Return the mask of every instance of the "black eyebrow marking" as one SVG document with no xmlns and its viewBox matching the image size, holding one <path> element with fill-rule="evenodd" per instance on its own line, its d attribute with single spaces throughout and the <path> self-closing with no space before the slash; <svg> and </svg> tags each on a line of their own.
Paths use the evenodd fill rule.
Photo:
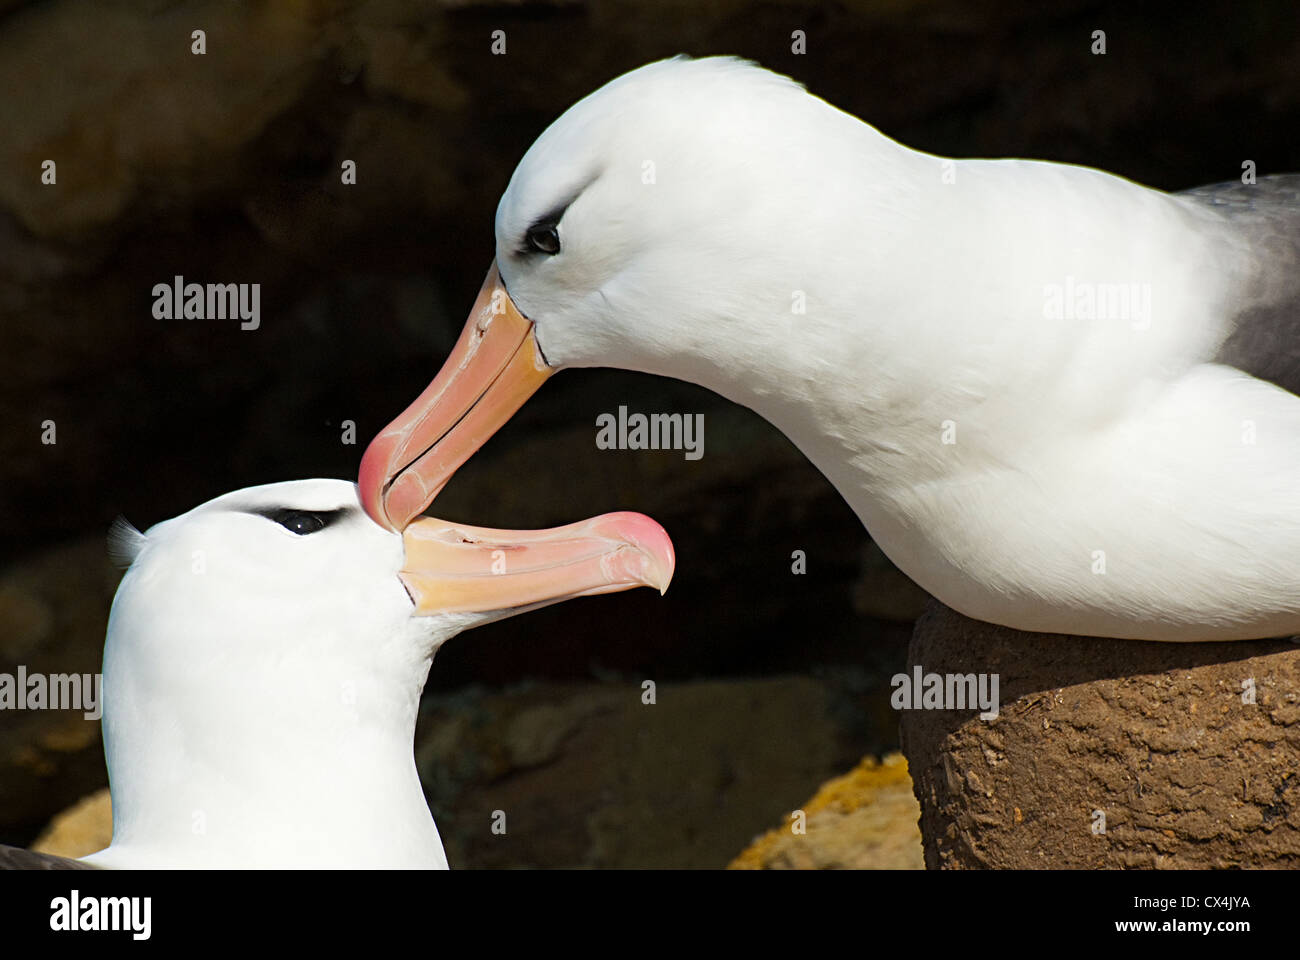
<svg viewBox="0 0 1300 960">
<path fill-rule="evenodd" d="M 523 231 L 521 247 L 518 252 L 525 255 L 531 252 L 527 239 L 529 233 L 540 227 L 557 227 L 568 209 L 599 176 L 599 171 L 581 184 L 567 199 L 536 219 Z"/>
<path fill-rule="evenodd" d="M 557 226 L 567 210 L 577 198 L 576 196 L 549 212 L 536 219 L 525 231 L 525 235 L 529 232 L 540 227 Z"/>
</svg>

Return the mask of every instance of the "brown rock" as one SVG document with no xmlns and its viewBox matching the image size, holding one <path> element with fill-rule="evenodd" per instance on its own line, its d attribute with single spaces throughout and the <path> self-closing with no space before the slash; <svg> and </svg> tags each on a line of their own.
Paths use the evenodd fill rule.
<svg viewBox="0 0 1300 960">
<path fill-rule="evenodd" d="M 920 805 L 927 868 L 1193 868 L 1300 867 L 1300 649 L 1288 641 L 1176 644 L 1025 633 L 970 620 L 933 601 L 916 627 L 907 662 L 935 673 L 997 673 L 1000 678 L 1000 714 L 992 721 L 979 720 L 972 711 L 915 710 L 902 712 L 901 733 Z"/>
</svg>

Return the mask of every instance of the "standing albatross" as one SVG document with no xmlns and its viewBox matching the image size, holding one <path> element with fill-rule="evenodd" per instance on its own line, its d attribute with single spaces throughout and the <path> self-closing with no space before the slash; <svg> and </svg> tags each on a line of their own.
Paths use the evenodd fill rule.
<svg viewBox="0 0 1300 960">
<path fill-rule="evenodd" d="M 659 524 L 638 513 L 615 513 L 544 531 L 492 530 L 423 517 L 399 535 L 372 524 L 361 511 L 353 483 L 312 479 L 247 488 L 219 497 L 118 544 L 133 558 L 114 599 L 104 652 L 104 737 L 113 806 L 113 844 L 80 863 L 109 868 L 444 868 L 448 865 L 413 762 L 413 739 L 420 695 L 434 654 L 441 644 L 465 629 L 573 597 L 651 586 L 665 591 L 675 565 L 671 543 Z M 59 859 L 0 847 L 0 866 L 59 866 Z"/>
<path fill-rule="evenodd" d="M 780 76 L 730 57 L 657 62 L 616 79 L 570 108 L 527 150 L 496 213 L 496 257 L 461 338 L 432 385 L 368 448 L 360 473 L 361 500 L 375 521 L 397 530 L 430 503 L 457 467 L 553 373 L 564 367 L 611 366 L 691 380 L 758 412 L 789 436 L 844 496 L 883 551 L 923 588 L 965 615 L 1024 630 L 1171 641 L 1234 640 L 1300 632 L 1300 177 L 1273 178 L 1170 195 L 1087 167 L 1019 160 L 949 160 L 908 149 Z"/>
</svg>

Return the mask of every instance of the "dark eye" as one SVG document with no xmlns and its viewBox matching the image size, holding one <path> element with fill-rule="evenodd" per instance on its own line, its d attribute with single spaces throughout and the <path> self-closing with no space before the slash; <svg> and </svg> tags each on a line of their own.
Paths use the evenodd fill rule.
<svg viewBox="0 0 1300 960">
<path fill-rule="evenodd" d="M 305 535 L 317 532 L 325 527 L 326 523 L 324 519 L 317 514 L 303 511 L 289 511 L 271 518 L 291 532 L 300 535 Z"/>
<path fill-rule="evenodd" d="M 557 226 L 553 224 L 541 224 L 531 227 L 526 234 L 527 245 L 530 250 L 550 255 L 558 254 L 561 248 Z"/>
<path fill-rule="evenodd" d="M 289 508 L 270 508 L 251 511 L 275 522 L 296 535 L 303 536 L 318 532 L 341 518 L 347 511 L 343 509 L 324 511 L 311 511 Z"/>
</svg>

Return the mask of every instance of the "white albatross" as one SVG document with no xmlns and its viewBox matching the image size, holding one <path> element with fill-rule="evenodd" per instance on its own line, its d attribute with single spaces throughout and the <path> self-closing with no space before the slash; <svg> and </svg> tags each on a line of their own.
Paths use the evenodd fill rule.
<svg viewBox="0 0 1300 960">
<path fill-rule="evenodd" d="M 446 868 L 447 861 L 417 775 L 412 746 L 419 700 L 433 655 L 443 642 L 465 629 L 564 599 L 649 585 L 665 590 L 675 565 L 671 543 L 659 524 L 638 513 L 615 513 L 547 531 L 490 530 L 423 517 L 400 535 L 374 525 L 362 512 L 352 482 L 311 480 L 247 488 L 222 496 L 133 537 L 132 561 L 115 596 L 105 644 L 103 729 L 113 808 L 113 843 L 81 863 L 108 868 Z M 42 867 L 37 855 L 11 850 L 0 862 Z"/>
<path fill-rule="evenodd" d="M 929 593 L 968 616 L 1025 630 L 1171 641 L 1226 640 L 1300 634 L 1300 177 L 1271 178 L 1170 195 L 1091 168 L 1025 160 L 949 160 L 908 149 L 780 76 L 730 58 L 660 61 L 620 77 L 573 106 L 538 138 L 517 167 L 496 214 L 496 258 L 460 340 L 432 385 L 368 448 L 360 476 L 362 502 L 377 522 L 398 530 L 434 498 L 457 467 L 555 371 L 565 367 L 611 366 L 691 380 L 760 413 L 793 440 L 837 488 L 887 555 Z"/>
</svg>

